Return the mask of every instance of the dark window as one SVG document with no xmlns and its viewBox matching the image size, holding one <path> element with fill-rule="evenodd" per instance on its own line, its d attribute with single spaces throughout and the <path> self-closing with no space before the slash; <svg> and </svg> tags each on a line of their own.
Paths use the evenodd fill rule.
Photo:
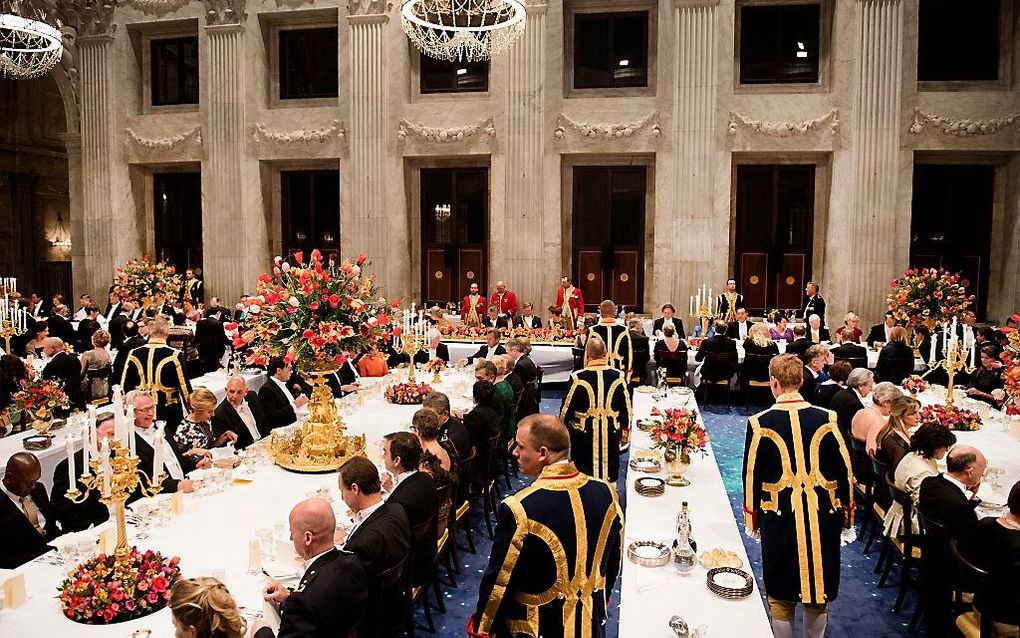
<svg viewBox="0 0 1020 638">
<path fill-rule="evenodd" d="M 645 87 L 648 83 L 648 12 L 599 14 L 579 13 L 574 15 L 574 88 L 587 88 Z"/>
<path fill-rule="evenodd" d="M 740 83 L 745 84 L 788 83 L 817 83 L 819 79 L 820 4 L 802 5 L 740 6 Z"/>
<path fill-rule="evenodd" d="M 489 62 L 462 62 L 439 60 L 423 54 L 419 54 L 420 62 L 420 92 L 424 94 L 435 93 L 481 92 L 488 90 Z"/>
<path fill-rule="evenodd" d="M 337 98 L 338 92 L 337 48 L 337 28 L 332 26 L 323 28 L 292 30 L 280 30 L 279 35 L 279 77 L 280 99 Z"/>
<path fill-rule="evenodd" d="M 183 273 L 188 268 L 201 269 L 203 260 L 201 176 L 200 172 L 176 172 L 172 173 L 157 173 L 153 175 L 154 215 L 154 239 L 158 259 L 164 259 L 174 266 L 178 273 Z"/>
<path fill-rule="evenodd" d="M 919 7 L 918 26 L 918 63 L 917 80 L 923 81 L 996 81 L 999 75 L 1000 21 L 1000 0 L 971 0 L 967 2 L 965 15 L 961 15 L 959 3 L 946 0 L 921 0 Z"/>
<path fill-rule="evenodd" d="M 281 171 L 283 243 L 286 254 L 301 250 L 307 255 L 312 249 L 319 249 L 325 254 L 335 253 L 340 247 L 340 177 L 337 171 L 324 170 L 320 171 Z"/>
<path fill-rule="evenodd" d="M 197 36 L 166 39 L 155 39 L 150 41 L 150 58 L 151 102 L 153 106 L 192 104 L 199 104 L 199 61 Z"/>
</svg>

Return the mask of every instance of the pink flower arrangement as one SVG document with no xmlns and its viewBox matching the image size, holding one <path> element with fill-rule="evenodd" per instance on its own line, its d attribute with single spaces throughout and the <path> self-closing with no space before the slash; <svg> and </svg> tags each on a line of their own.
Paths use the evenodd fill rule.
<svg viewBox="0 0 1020 638">
<path fill-rule="evenodd" d="M 117 268 L 113 284 L 113 291 L 121 301 L 130 301 L 148 308 L 157 306 L 167 301 L 173 302 L 180 297 L 183 285 L 182 279 L 173 266 L 164 261 L 152 262 L 146 255 L 141 258 L 128 260 L 124 266 Z"/>
<path fill-rule="evenodd" d="M 951 430 L 964 431 L 975 431 L 981 428 L 981 418 L 976 412 L 954 406 L 950 408 L 943 404 L 924 406 L 920 412 L 920 423 L 932 423 L 941 425 Z"/>
<path fill-rule="evenodd" d="M 411 383 L 399 383 L 387 387 L 385 391 L 385 397 L 388 402 L 401 405 L 417 405 L 422 404 L 426 396 L 434 391 L 428 384 L 424 383 L 413 384 Z"/>
<path fill-rule="evenodd" d="M 180 578 L 179 557 L 167 558 L 158 553 L 148 550 L 143 553 L 133 546 L 128 557 L 131 579 L 123 579 L 116 569 L 114 556 L 102 554 L 74 568 L 58 588 L 62 611 L 66 617 L 77 622 L 89 624 L 108 624 L 129 620 L 147 615 L 165 607 L 169 600 L 171 587 Z"/>
<path fill-rule="evenodd" d="M 245 350 L 248 362 L 264 366 L 272 357 L 281 356 L 303 371 L 330 370 L 342 365 L 350 358 L 368 351 L 373 343 L 398 334 L 391 325 L 388 309 L 399 307 L 399 300 L 390 304 L 378 294 L 374 275 L 363 275 L 362 270 L 368 259 L 362 254 L 353 262 L 346 260 L 338 265 L 331 260 L 325 262 L 319 250 L 313 250 L 307 264 L 301 251 L 294 254 L 294 265 L 276 257 L 272 275 L 264 273 L 258 278 L 256 295 L 245 299 L 243 320 L 238 324 L 226 324 L 225 328 L 231 332 L 235 350 Z"/>
<path fill-rule="evenodd" d="M 694 451 L 704 455 L 710 439 L 699 421 L 697 410 L 667 408 L 657 415 L 658 409 L 653 409 L 652 416 L 662 416 L 662 423 L 651 430 L 650 434 L 654 443 L 654 447 L 673 450 L 682 456 L 687 456 Z"/>
<path fill-rule="evenodd" d="M 904 389 L 913 394 L 924 392 L 929 388 L 929 384 L 921 377 L 917 375 L 912 375 L 903 380 L 902 385 Z"/>
<path fill-rule="evenodd" d="M 927 268 L 923 269 L 910 269 L 904 272 L 901 277 L 890 282 L 890 291 L 887 296 L 887 307 L 901 320 L 917 317 L 924 321 L 936 323 L 947 320 L 969 306 L 976 298 L 972 295 L 968 295 L 964 286 L 960 283 L 961 275 L 948 272 L 944 269 Z"/>
<path fill-rule="evenodd" d="M 424 370 L 431 372 L 440 372 L 446 370 L 447 366 L 444 360 L 438 357 L 429 360 L 424 366 Z"/>
</svg>

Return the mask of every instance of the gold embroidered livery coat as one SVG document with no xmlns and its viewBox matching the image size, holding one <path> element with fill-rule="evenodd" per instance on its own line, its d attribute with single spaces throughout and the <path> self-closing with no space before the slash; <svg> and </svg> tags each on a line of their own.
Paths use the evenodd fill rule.
<svg viewBox="0 0 1020 638">
<path fill-rule="evenodd" d="M 156 402 L 157 419 L 167 421 L 169 427 L 177 427 L 184 414 L 183 402 L 189 401 L 191 389 L 190 383 L 186 376 L 180 351 L 167 345 L 163 339 L 150 339 L 148 343 L 131 351 L 124 368 L 120 382 L 125 393 L 136 389 L 152 394 Z"/>
<path fill-rule="evenodd" d="M 604 359 L 589 361 L 587 368 L 571 373 L 571 383 L 561 408 L 560 417 L 568 427 L 571 443 L 571 458 L 581 472 L 615 483 L 619 473 L 619 454 L 620 432 L 623 427 L 629 427 L 632 414 L 631 402 L 624 373 L 609 366 Z"/>
<path fill-rule="evenodd" d="M 489 563 L 481 583 L 477 609 L 468 626 L 468 634 L 473 637 L 600 638 L 605 636 L 607 601 L 621 568 L 623 520 L 615 490 L 606 483 L 580 473 L 572 463 L 546 466 L 532 485 L 505 499 L 497 510 L 497 527 Z"/>
<path fill-rule="evenodd" d="M 772 408 L 749 418 L 744 451 L 744 502 L 745 524 L 749 529 L 761 531 L 764 588 L 772 598 L 787 601 L 820 604 L 834 601 L 838 594 L 840 570 L 840 534 L 845 525 L 852 524 L 853 503 L 851 464 L 847 445 L 837 426 L 835 412 L 809 405 L 798 393 L 782 394 Z"/>
</svg>

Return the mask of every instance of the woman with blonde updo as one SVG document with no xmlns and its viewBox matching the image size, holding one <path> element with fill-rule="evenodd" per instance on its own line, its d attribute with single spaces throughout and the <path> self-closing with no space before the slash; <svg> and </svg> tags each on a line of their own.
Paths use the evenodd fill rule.
<svg viewBox="0 0 1020 638">
<path fill-rule="evenodd" d="M 172 586 L 169 606 L 171 610 L 175 632 L 175 638 L 243 638 L 246 631 L 246 624 L 241 615 L 236 603 L 224 584 L 215 578 L 201 577 L 179 580 Z"/>
<path fill-rule="evenodd" d="M 173 434 L 173 441 L 183 455 L 200 456 L 207 456 L 210 448 L 223 446 L 237 441 L 237 434 L 229 430 L 216 437 L 211 424 L 211 418 L 217 406 L 217 400 L 214 394 L 206 388 L 198 388 L 190 396 L 190 411 Z"/>
</svg>

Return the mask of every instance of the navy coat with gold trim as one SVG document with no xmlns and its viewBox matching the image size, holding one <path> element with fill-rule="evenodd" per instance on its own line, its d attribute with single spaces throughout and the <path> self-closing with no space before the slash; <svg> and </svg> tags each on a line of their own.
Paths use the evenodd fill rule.
<svg viewBox="0 0 1020 638">
<path fill-rule="evenodd" d="M 125 393 L 137 389 L 153 394 L 156 402 L 157 419 L 166 421 L 169 428 L 176 428 L 183 418 L 185 410 L 183 404 L 189 400 L 191 389 L 190 383 L 185 373 L 184 364 L 180 351 L 167 345 L 164 339 L 150 339 L 147 344 L 131 351 L 125 364 L 120 382 Z"/>
<path fill-rule="evenodd" d="M 497 528 L 488 566 L 482 579 L 476 613 L 469 622 L 468 635 L 479 637 L 599 638 L 604 636 L 608 601 L 621 567 L 623 519 L 615 491 L 607 484 L 578 472 L 573 463 L 547 465 L 532 485 L 505 499 L 497 510 Z"/>
<path fill-rule="evenodd" d="M 609 367 L 605 359 L 589 361 L 587 367 L 571 374 L 571 383 L 561 408 L 560 417 L 568 427 L 571 445 L 571 459 L 581 471 L 594 477 L 613 482 L 617 480 L 619 472 L 619 446 L 621 429 L 629 426 L 632 414 L 630 398 L 625 373 Z"/>
<path fill-rule="evenodd" d="M 744 451 L 744 502 L 745 524 L 749 529 L 761 531 L 764 587 L 770 597 L 785 601 L 821 604 L 836 600 L 839 586 L 841 530 L 852 523 L 853 504 L 851 463 L 847 446 L 839 430 L 835 412 L 812 406 L 796 393 L 782 394 L 773 407 L 749 418 Z"/>
<path fill-rule="evenodd" d="M 604 319 L 589 329 L 603 339 L 607 346 L 609 363 L 613 367 L 624 372 L 627 376 L 628 380 L 633 368 L 633 346 L 628 328 L 611 319 Z"/>
</svg>

